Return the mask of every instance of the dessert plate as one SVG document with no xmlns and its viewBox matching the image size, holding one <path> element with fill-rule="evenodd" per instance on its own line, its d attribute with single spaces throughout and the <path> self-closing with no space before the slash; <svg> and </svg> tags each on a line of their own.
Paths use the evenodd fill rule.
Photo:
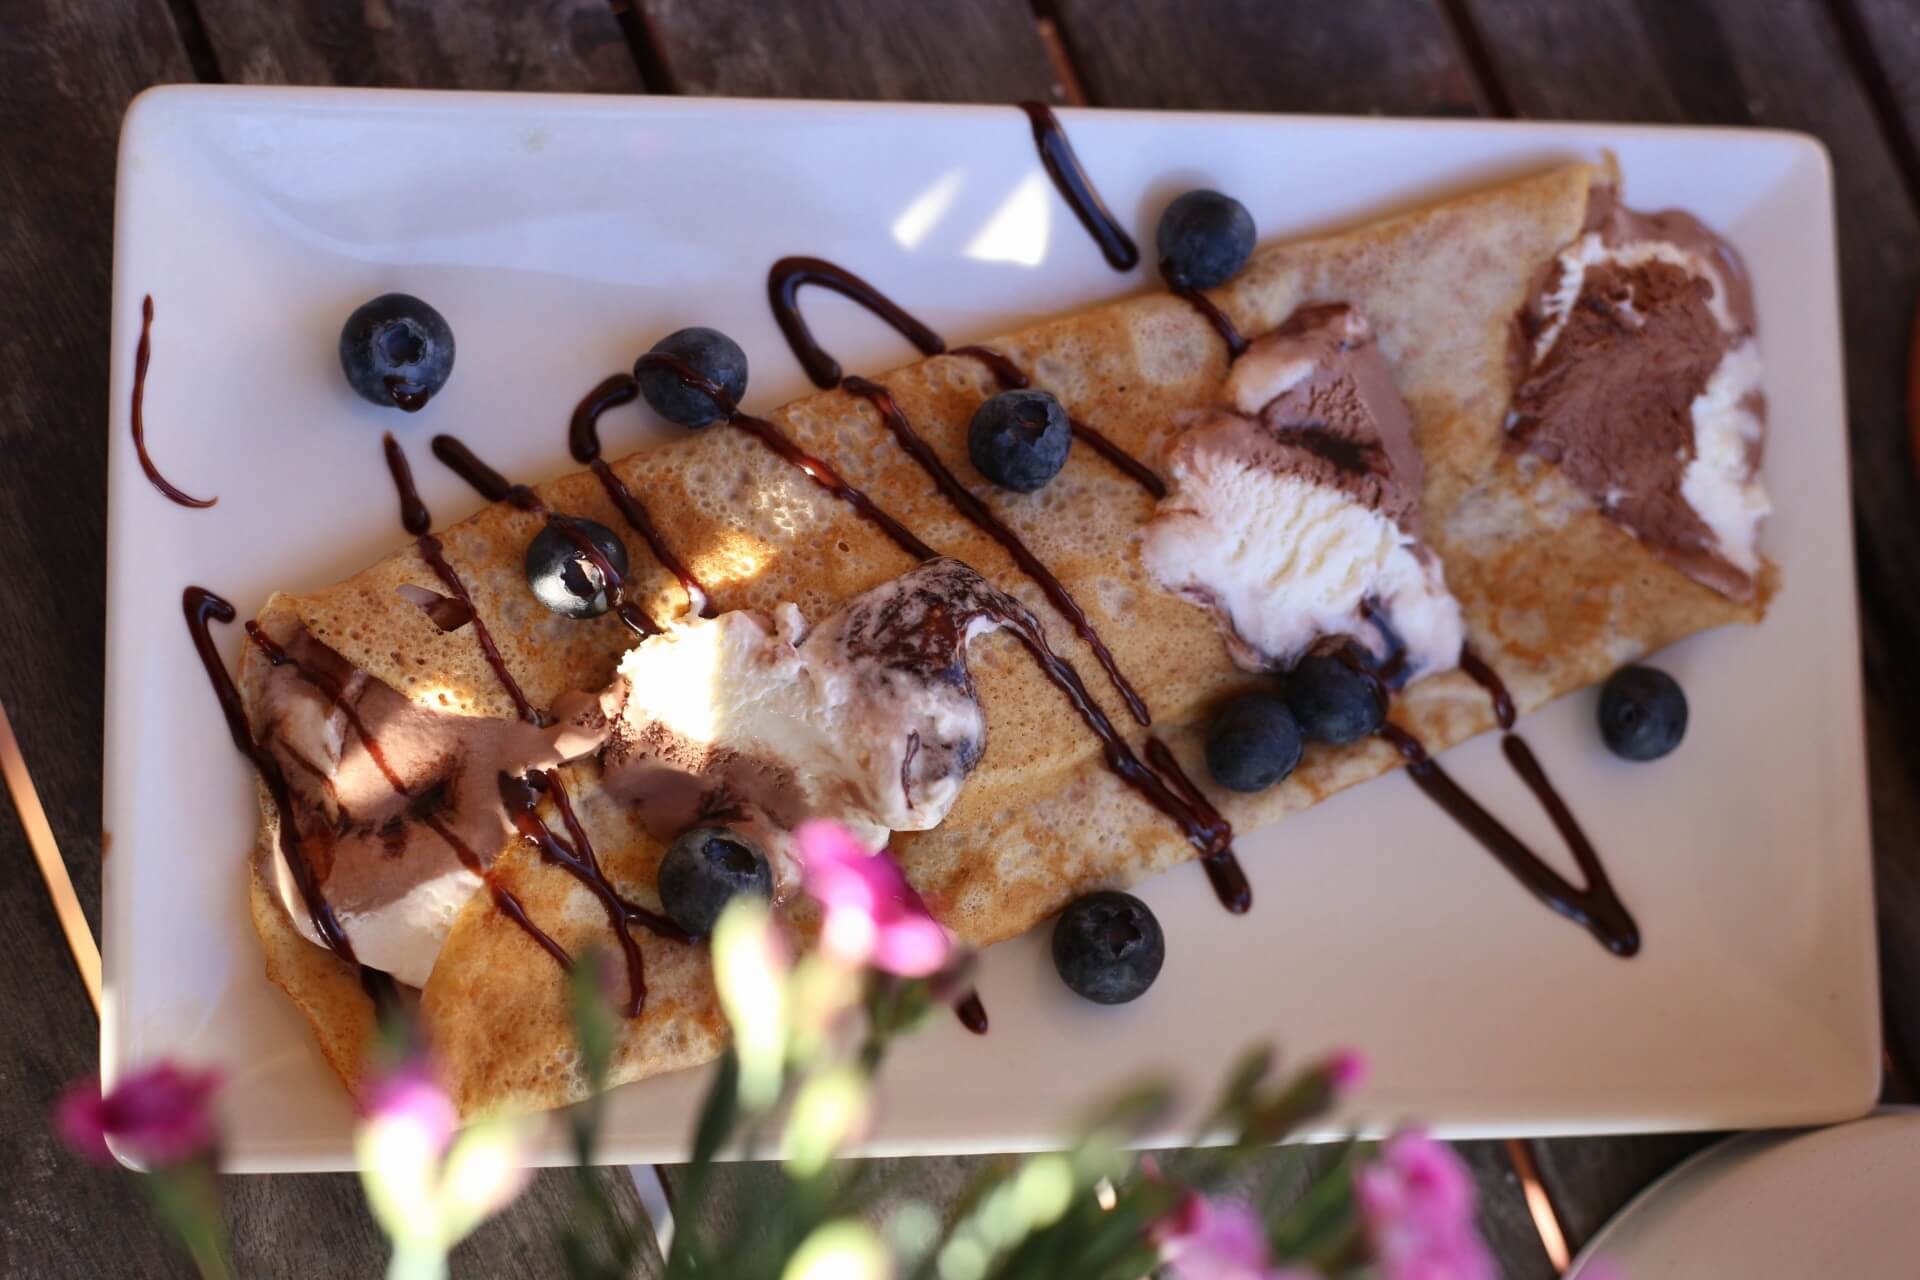
<svg viewBox="0 0 1920 1280">
<path fill-rule="evenodd" d="M 155 89 L 128 113 L 119 170 L 109 477 L 110 515 L 103 1063 L 108 1079 L 161 1054 L 223 1066 L 230 1167 L 315 1170 L 349 1164 L 350 1107 L 295 1010 L 267 983 L 243 896 L 258 809 L 180 620 L 181 588 L 204 584 L 252 614 L 273 590 L 341 580 L 404 540 L 379 444 L 390 428 L 409 446 L 427 503 L 446 524 L 478 502 L 424 447 L 432 432 L 455 429 L 494 463 L 527 480 L 569 469 L 563 429 L 580 394 L 671 328 L 710 323 L 738 337 L 754 363 L 749 409 L 772 407 L 809 389 L 767 310 L 765 270 L 783 254 L 816 253 L 859 271 L 956 343 L 1153 284 L 1145 270 L 1116 276 L 1050 185 L 1017 109 L 209 88 Z M 1223 915 L 1199 869 L 1186 866 L 1140 887 L 1168 929 L 1170 957 L 1154 992 L 1119 1010 L 1080 1003 L 1054 977 L 1041 935 L 991 949 L 980 976 L 993 1031 L 982 1039 L 941 1018 L 890 1064 L 875 1154 L 1009 1150 L 1050 1144 L 1088 1100 L 1145 1072 L 1173 1072 L 1198 1100 L 1246 1044 L 1271 1040 L 1296 1057 L 1355 1044 L 1376 1068 L 1342 1124 L 1387 1125 L 1415 1116 L 1452 1135 L 1780 1125 L 1860 1115 L 1877 1091 L 1879 1040 L 1830 173 L 1819 144 L 1795 135 L 1739 131 L 1063 111 L 1062 120 L 1109 205 L 1140 236 L 1179 190 L 1202 184 L 1237 194 L 1272 238 L 1322 231 L 1612 148 L 1635 207 L 1687 206 L 1745 253 L 1756 285 L 1772 424 L 1766 466 L 1779 510 L 1763 539 L 1785 580 L 1765 626 L 1701 635 L 1659 656 L 1692 701 L 1688 741 L 1661 764 L 1627 765 L 1602 749 L 1589 691 L 1528 717 L 1524 730 L 1595 839 L 1646 940 L 1639 957 L 1622 962 L 1540 906 L 1397 773 L 1239 841 L 1256 904 L 1246 917 Z M 417 419 L 373 408 L 348 390 L 334 353 L 340 320 L 363 299 L 392 289 L 429 298 L 459 335 L 457 374 Z M 704 1072 L 626 1087 L 612 1099 L 604 1158 L 679 1159 Z M 1561 844 L 1488 736 L 1447 754 L 1447 767 L 1530 843 L 1559 861 Z M 877 371 L 911 358 L 899 337 L 845 300 L 815 290 L 808 319 L 850 370 Z M 155 461 L 175 484 L 220 503 L 195 511 L 168 502 L 141 475 L 128 420 L 143 297 L 155 301 L 144 426 Z M 603 424 L 611 448 L 641 447 L 671 430 L 630 409 Z M 231 662 L 243 636 L 231 626 L 218 639 Z"/>
</svg>

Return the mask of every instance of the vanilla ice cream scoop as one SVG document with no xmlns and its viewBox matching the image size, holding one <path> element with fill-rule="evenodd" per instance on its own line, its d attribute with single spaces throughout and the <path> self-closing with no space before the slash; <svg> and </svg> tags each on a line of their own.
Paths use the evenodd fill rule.
<svg viewBox="0 0 1920 1280">
<path fill-rule="evenodd" d="M 793 604 L 782 605 L 770 615 L 739 609 L 709 620 L 691 617 L 629 651 L 619 670 L 625 691 L 602 762 L 608 792 L 633 805 L 654 835 L 665 841 L 704 820 L 743 826 L 773 861 L 777 885 L 790 882 L 794 871 L 786 834 L 809 816 L 835 817 L 872 850 L 885 846 L 891 830 L 927 830 L 943 820 L 985 747 L 986 724 L 966 662 L 966 642 L 1001 625 L 1005 602 L 999 591 L 958 561 L 940 559 L 876 587 L 810 628 Z"/>
<path fill-rule="evenodd" d="M 1455 666 L 1465 637 L 1459 607 L 1446 586 L 1440 561 L 1420 540 L 1420 500 L 1423 466 L 1408 413 L 1364 314 L 1345 304 L 1320 304 L 1299 309 L 1278 329 L 1256 340 L 1232 367 L 1222 405 L 1190 416 L 1168 448 L 1164 465 L 1170 489 L 1144 531 L 1140 554 L 1160 584 L 1214 611 L 1235 664 L 1252 671 L 1287 670 L 1323 637 L 1348 636 L 1382 662 L 1398 655 L 1408 679 Z"/>
</svg>

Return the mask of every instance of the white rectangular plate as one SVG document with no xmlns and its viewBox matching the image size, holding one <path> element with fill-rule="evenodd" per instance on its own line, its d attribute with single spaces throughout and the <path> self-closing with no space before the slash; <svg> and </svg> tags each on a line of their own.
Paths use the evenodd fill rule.
<svg viewBox="0 0 1920 1280">
<path fill-rule="evenodd" d="M 267 982 L 245 909 L 242 864 L 257 820 L 250 772 L 231 747 L 181 621 L 180 589 L 204 583 L 252 614 L 272 588 L 309 589 L 353 573 L 403 541 L 378 442 L 392 428 L 410 447 L 428 502 L 443 523 L 467 514 L 477 499 L 425 454 L 430 432 L 455 428 L 497 466 L 529 480 L 568 470 L 563 425 L 579 394 L 674 327 L 711 323 L 737 336 L 754 361 L 749 407 L 770 407 L 809 390 L 765 305 L 765 269 L 782 254 L 818 253 L 865 274 L 956 343 L 1150 286 L 1145 270 L 1117 278 L 1046 181 L 1022 115 L 1014 109 L 169 87 L 141 97 L 126 120 L 119 171 L 110 470 L 104 1060 L 109 1078 L 164 1053 L 226 1068 L 227 1159 L 235 1169 L 336 1168 L 349 1162 L 349 1107 L 295 1011 Z M 1877 1089 L 1877 1001 L 1830 179 L 1825 153 L 1802 136 L 1716 130 L 1063 111 L 1078 153 L 1117 213 L 1142 239 L 1173 192 L 1200 184 L 1237 194 L 1270 239 L 1320 231 L 1613 148 L 1635 207 L 1686 206 L 1732 237 L 1755 274 L 1773 426 L 1765 461 L 1779 509 L 1765 536 L 1786 583 L 1765 626 L 1701 635 L 1661 656 L 1693 706 L 1686 744 L 1657 766 L 1618 763 L 1597 742 L 1591 692 L 1562 700 L 1522 726 L 1594 836 L 1645 933 L 1644 953 L 1624 963 L 1540 906 L 1398 774 L 1240 842 L 1257 905 L 1245 919 L 1225 916 L 1192 866 L 1142 886 L 1170 934 L 1169 962 L 1150 996 L 1117 1011 L 1081 1004 L 1052 975 L 1041 932 L 991 951 L 980 983 L 994 1029 L 980 1040 L 943 1018 L 892 1063 L 875 1153 L 1008 1150 L 1047 1144 L 1090 1097 L 1149 1070 L 1173 1071 L 1197 1097 L 1249 1042 L 1271 1039 L 1296 1056 L 1355 1044 L 1377 1068 L 1349 1118 L 1371 1124 L 1418 1117 L 1451 1134 L 1587 1132 L 1816 1122 L 1863 1112 Z M 404 419 L 353 398 L 336 364 L 337 326 L 358 301 L 395 288 L 430 298 L 458 332 L 459 370 L 425 415 Z M 682 1153 L 701 1072 L 620 1090 L 604 1151 L 607 1159 L 671 1159 Z M 1447 754 L 1447 766 L 1522 835 L 1558 857 L 1559 842 L 1487 737 Z M 139 473 L 128 431 L 132 365 L 143 294 L 157 303 L 145 414 L 151 450 L 173 481 L 220 504 L 193 512 L 166 502 Z M 808 314 L 850 369 L 885 369 L 910 355 L 896 336 L 840 299 L 814 294 Z M 642 445 L 641 413 L 608 420 L 613 448 Z M 218 636 L 230 661 L 243 639 L 236 626 Z"/>
</svg>

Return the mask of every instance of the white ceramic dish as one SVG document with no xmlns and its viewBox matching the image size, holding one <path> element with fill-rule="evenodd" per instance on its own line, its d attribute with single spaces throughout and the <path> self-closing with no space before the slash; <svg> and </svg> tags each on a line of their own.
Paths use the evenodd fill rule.
<svg viewBox="0 0 1920 1280">
<path fill-rule="evenodd" d="M 1891 1107 L 1863 1120 L 1816 1131 L 1741 1134 L 1700 1152 L 1641 1193 L 1595 1235 L 1568 1271 L 1568 1280 L 1605 1275 L 1643 1280 L 1687 1280 L 1708 1276 L 1738 1276 L 1750 1280 L 1797 1280 L 1812 1276 L 1844 1276 L 1852 1280 L 1909 1280 L 1920 1248 L 1920 1218 L 1913 1213 L 1912 1189 L 1920 1175 L 1920 1110 Z"/>
<path fill-rule="evenodd" d="M 225 1065 L 228 1159 L 235 1169 L 334 1168 L 348 1161 L 349 1108 L 293 1009 L 265 982 L 241 887 L 256 818 L 250 773 L 230 746 L 180 619 L 179 592 L 190 581 L 223 591 L 249 615 L 273 587 L 316 587 L 359 569 L 402 541 L 378 440 L 389 427 L 409 443 L 429 504 L 445 523 L 477 503 L 423 448 L 431 431 L 455 428 L 500 467 L 527 479 L 565 470 L 564 419 L 580 393 L 672 327 L 709 322 L 735 334 L 755 362 L 749 407 L 773 405 L 808 389 L 764 302 L 765 268 L 783 253 L 819 253 L 867 275 L 954 341 L 984 337 L 1040 316 L 1151 286 L 1144 271 L 1116 278 L 1048 184 L 1017 110 L 925 106 L 171 88 L 145 94 L 128 114 L 120 159 L 114 302 L 105 820 L 106 1075 L 164 1053 Z M 994 1031 L 976 1040 L 944 1019 L 892 1066 L 876 1153 L 996 1150 L 1044 1145 L 1085 1098 L 1148 1069 L 1174 1069 L 1198 1095 L 1246 1043 L 1269 1037 L 1297 1055 L 1358 1044 L 1377 1067 L 1351 1118 L 1383 1124 L 1416 1115 L 1455 1135 L 1796 1124 L 1858 1115 L 1872 1103 L 1878 1075 L 1877 1004 L 1830 179 L 1819 145 L 1785 134 L 1592 126 L 1063 112 L 1081 157 L 1119 216 L 1145 238 L 1172 193 L 1202 183 L 1243 198 L 1268 238 L 1311 233 L 1613 147 L 1636 206 L 1686 205 L 1729 234 L 1753 265 L 1774 421 L 1766 465 L 1780 509 L 1765 538 L 1786 580 L 1766 626 L 1700 636 L 1662 655 L 1694 706 L 1688 742 L 1656 767 L 1617 763 L 1596 741 L 1591 693 L 1565 699 L 1523 725 L 1601 847 L 1646 936 L 1643 955 L 1623 963 L 1541 907 L 1398 775 L 1240 842 L 1258 904 L 1248 918 L 1225 917 L 1191 866 L 1143 886 L 1173 940 L 1157 990 L 1118 1012 L 1081 1004 L 1059 985 L 1035 936 L 993 950 L 981 980 Z M 340 318 L 364 297 L 398 287 L 432 299 L 459 333 L 459 373 L 424 416 L 405 420 L 354 399 L 333 354 Z M 607 1159 L 669 1159 L 682 1150 L 697 1073 L 621 1090 L 612 1107 Z M 173 481 L 220 504 L 192 512 L 163 501 L 137 470 L 126 418 L 142 294 L 157 302 L 145 413 L 152 452 Z M 1538 848 L 1560 845 L 1488 737 L 1448 754 L 1448 767 Z M 850 369 L 882 369 L 908 356 L 897 336 L 841 300 L 816 292 L 808 316 Z M 605 424 L 614 448 L 664 433 L 630 409 Z"/>
</svg>

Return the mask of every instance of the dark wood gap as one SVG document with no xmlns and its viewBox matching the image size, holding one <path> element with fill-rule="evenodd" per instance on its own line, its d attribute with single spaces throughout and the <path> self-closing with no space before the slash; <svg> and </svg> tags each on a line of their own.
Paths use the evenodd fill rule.
<svg viewBox="0 0 1920 1280">
<path fill-rule="evenodd" d="M 609 0 L 610 7 L 623 34 L 647 92 L 651 94 L 679 94 L 681 90 L 663 54 L 661 43 L 656 37 L 638 0 Z"/>
<path fill-rule="evenodd" d="M 220 84 L 228 83 L 197 7 L 196 0 L 166 0 L 176 33 L 196 79 L 201 83 Z"/>
<path fill-rule="evenodd" d="M 1060 16 L 1055 0 L 1030 0 L 1030 7 L 1039 41 L 1059 83 L 1059 98 L 1065 105 L 1076 106 L 1096 105 L 1090 97 L 1075 54 L 1070 34 Z"/>
<path fill-rule="evenodd" d="M 1481 94 L 1488 114 L 1501 118 L 1512 119 L 1518 115 L 1489 47 L 1483 38 L 1468 9 L 1467 0 L 1436 0 L 1437 6 L 1453 35 L 1456 43 Z"/>
<path fill-rule="evenodd" d="M 1835 26 L 1844 55 L 1858 77 L 1912 203 L 1920 210 L 1920 143 L 1909 129 L 1887 70 L 1876 51 L 1874 42 L 1853 0 L 1825 0 L 1825 6 Z"/>
</svg>

